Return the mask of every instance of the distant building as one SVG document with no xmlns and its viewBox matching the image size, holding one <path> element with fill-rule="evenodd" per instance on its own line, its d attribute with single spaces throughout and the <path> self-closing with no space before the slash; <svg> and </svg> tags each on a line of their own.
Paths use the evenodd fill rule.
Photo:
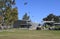
<svg viewBox="0 0 60 39">
<path fill-rule="evenodd" d="M 16 28 L 28 28 L 32 25 L 29 23 L 31 21 L 20 20 L 18 20 L 14 22 L 13 27 Z"/>
<path fill-rule="evenodd" d="M 51 29 L 56 30 L 54 29 L 59 30 L 60 30 L 60 23 L 56 23 L 53 21 L 43 21 L 43 25 L 45 29 Z"/>
<path fill-rule="evenodd" d="M 20 20 L 18 20 L 14 22 L 13 28 L 29 28 L 29 30 L 36 30 L 39 25 L 38 23 L 34 23 L 30 21 Z"/>
<path fill-rule="evenodd" d="M 54 23 L 55 26 L 60 26 L 60 23 Z"/>
<path fill-rule="evenodd" d="M 53 21 L 42 21 L 44 22 L 43 25 L 44 25 L 47 26 L 45 25 L 56 26 L 60 26 L 60 23 L 56 23 Z"/>
<path fill-rule="evenodd" d="M 56 22 L 52 21 L 43 21 L 43 25 L 46 26 L 46 25 L 53 26 L 54 26 L 54 23 Z"/>
</svg>

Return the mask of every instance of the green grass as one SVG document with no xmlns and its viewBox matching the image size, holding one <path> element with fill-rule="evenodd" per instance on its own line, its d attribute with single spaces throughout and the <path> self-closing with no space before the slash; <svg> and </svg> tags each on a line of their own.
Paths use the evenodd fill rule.
<svg viewBox="0 0 60 39">
<path fill-rule="evenodd" d="M 0 32 L 0 39 L 60 39 L 60 31 L 51 31 L 45 30 L 47 31 L 43 30 L 22 30 L 16 29 L 12 29 L 8 31 L 2 30 L 4 31 Z"/>
</svg>

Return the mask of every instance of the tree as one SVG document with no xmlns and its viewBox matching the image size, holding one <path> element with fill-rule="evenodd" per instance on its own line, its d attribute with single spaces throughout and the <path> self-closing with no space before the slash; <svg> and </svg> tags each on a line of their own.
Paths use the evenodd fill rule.
<svg viewBox="0 0 60 39">
<path fill-rule="evenodd" d="M 30 17 L 26 14 L 28 13 L 25 13 L 24 17 L 23 15 L 23 20 L 29 20 Z"/>
<path fill-rule="evenodd" d="M 51 21 L 55 16 L 56 15 L 50 14 L 46 17 L 42 19 L 45 21 Z"/>
<path fill-rule="evenodd" d="M 2 14 L 2 18 L 5 18 L 1 20 L 4 20 L 2 21 L 3 23 L 3 24 L 7 25 L 11 25 L 12 23 L 13 22 L 18 19 L 17 13 L 18 15 L 17 8 L 12 8 L 13 6 L 11 5 L 15 5 L 15 0 L 0 0 L 0 9 Z"/>
<path fill-rule="evenodd" d="M 13 8 L 11 13 L 10 16 L 11 14 L 9 22 L 12 24 L 17 20 L 18 20 L 18 13 L 17 8 Z"/>
<path fill-rule="evenodd" d="M 52 14 L 49 14 L 47 17 L 43 18 L 43 21 L 51 21 L 60 22 L 60 17 Z"/>
<path fill-rule="evenodd" d="M 0 25 L 2 23 L 2 19 L 3 19 L 1 15 L 0 17 Z"/>
</svg>

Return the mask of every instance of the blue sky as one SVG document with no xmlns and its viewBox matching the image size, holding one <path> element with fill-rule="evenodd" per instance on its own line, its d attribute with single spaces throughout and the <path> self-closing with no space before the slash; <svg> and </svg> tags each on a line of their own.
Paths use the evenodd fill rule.
<svg viewBox="0 0 60 39">
<path fill-rule="evenodd" d="M 27 12 L 27 13 L 30 17 L 30 19 L 34 22 L 38 22 L 38 23 L 42 21 L 42 19 L 51 13 L 53 13 L 55 15 L 60 15 L 60 0 L 16 0 L 16 5 L 18 9 L 18 18 L 21 19 L 22 19 L 23 15 Z M 25 2 L 27 2 L 27 5 L 24 5 Z"/>
</svg>

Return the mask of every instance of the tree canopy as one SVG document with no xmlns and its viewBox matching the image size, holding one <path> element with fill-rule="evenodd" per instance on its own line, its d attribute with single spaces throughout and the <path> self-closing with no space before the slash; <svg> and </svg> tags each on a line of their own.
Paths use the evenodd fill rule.
<svg viewBox="0 0 60 39">
<path fill-rule="evenodd" d="M 25 13 L 22 19 L 25 20 L 29 20 L 31 18 L 26 14 L 28 13 Z"/>
<path fill-rule="evenodd" d="M 60 16 L 57 16 L 53 14 L 49 14 L 47 17 L 43 18 L 43 21 L 51 21 L 60 22 Z"/>
<path fill-rule="evenodd" d="M 0 15 L 1 16 L 3 19 L 0 18 L 1 21 L 2 19 L 2 24 L 9 25 L 13 24 L 14 22 L 14 21 L 18 20 L 18 12 L 16 7 L 12 8 L 15 4 L 15 0 L 0 0 L 0 14 L 2 13 L 2 15 Z M 12 5 L 13 5 L 13 6 L 12 7 Z"/>
</svg>

